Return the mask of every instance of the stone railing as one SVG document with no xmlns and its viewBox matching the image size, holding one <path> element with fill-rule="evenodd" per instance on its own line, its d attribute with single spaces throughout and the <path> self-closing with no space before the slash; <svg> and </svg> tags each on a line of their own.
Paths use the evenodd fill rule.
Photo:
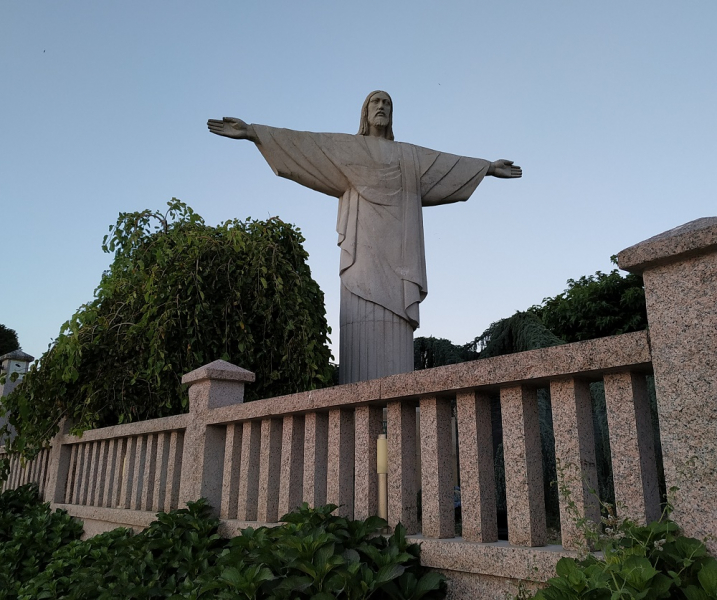
<svg viewBox="0 0 717 600">
<path fill-rule="evenodd" d="M 62 431 L 39 459 L 24 467 L 15 461 L 6 488 L 38 480 L 47 499 L 85 521 L 88 535 L 120 525 L 145 527 L 157 512 L 206 496 L 221 520 L 223 534 L 234 534 L 243 526 L 271 523 L 303 501 L 315 505 L 334 502 L 347 517 L 364 518 L 378 512 L 378 477 L 376 471 L 376 441 L 385 424 L 388 441 L 388 522 L 393 527 L 400 521 L 423 545 L 421 561 L 448 574 L 453 597 L 504 597 L 521 578 L 538 584 L 554 574 L 555 563 L 581 540 L 565 502 L 560 505 L 562 545 L 546 546 L 546 518 L 536 390 L 550 390 L 556 458 L 561 466 L 562 481 L 579 514 L 598 520 L 598 503 L 591 491 L 597 479 L 589 382 L 604 381 L 615 497 L 620 513 L 642 523 L 660 516 L 657 464 L 645 377 L 654 372 L 666 485 L 680 488 L 673 499 L 675 517 L 687 535 L 704 538 L 714 553 L 717 544 L 717 377 L 713 360 L 717 353 L 717 219 L 702 219 L 637 245 L 619 254 L 620 266 L 644 274 L 650 331 L 575 343 L 243 404 L 244 385 L 254 380 L 252 373 L 219 360 L 185 375 L 190 401 L 190 414 L 90 431 L 78 439 Z M 497 394 L 500 402 L 507 502 L 508 541 L 498 541 L 490 399 Z M 451 402 L 456 401 L 458 462 L 462 504 L 462 536 L 457 539 L 454 519 Z M 422 511 L 419 519 L 416 493 L 421 489 Z"/>
</svg>

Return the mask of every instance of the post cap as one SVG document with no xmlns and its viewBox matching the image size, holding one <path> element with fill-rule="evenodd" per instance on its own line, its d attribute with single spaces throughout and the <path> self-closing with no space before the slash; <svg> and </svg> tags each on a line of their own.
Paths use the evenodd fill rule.
<svg viewBox="0 0 717 600">
<path fill-rule="evenodd" d="M 647 269 L 711 251 L 717 250 L 717 217 L 703 217 L 657 235 L 621 251 L 618 255 L 618 265 L 621 269 L 637 273 L 641 273 Z"/>
<path fill-rule="evenodd" d="M 254 373 L 223 360 L 216 360 L 182 376 L 182 384 L 191 384 L 206 380 L 215 380 L 245 382 L 254 382 L 256 377 Z"/>
</svg>

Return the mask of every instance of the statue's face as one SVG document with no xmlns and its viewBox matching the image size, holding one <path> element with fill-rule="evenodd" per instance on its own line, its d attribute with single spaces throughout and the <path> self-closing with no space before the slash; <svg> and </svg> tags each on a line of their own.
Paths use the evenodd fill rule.
<svg viewBox="0 0 717 600">
<path fill-rule="evenodd" d="M 369 125 L 376 127 L 387 127 L 390 122 L 392 107 L 391 101 L 387 94 L 380 92 L 371 97 L 368 107 L 368 119 Z"/>
</svg>

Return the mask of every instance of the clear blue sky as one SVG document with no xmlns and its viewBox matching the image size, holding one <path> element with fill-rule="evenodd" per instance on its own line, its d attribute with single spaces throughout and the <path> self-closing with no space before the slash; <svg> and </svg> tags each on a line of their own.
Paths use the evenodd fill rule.
<svg viewBox="0 0 717 600">
<path fill-rule="evenodd" d="M 326 294 L 328 317 L 338 340 L 338 255 L 335 227 L 337 201 L 274 176 L 253 145 L 209 135 L 205 123 L 209 117 L 236 116 L 248 121 L 304 130 L 356 133 L 361 102 L 369 91 L 385 88 L 394 98 L 396 139 L 444 151 L 489 159 L 510 158 L 524 168 L 523 180 L 485 180 L 468 202 L 424 210 L 429 290 L 418 335 L 435 335 L 463 344 L 481 333 L 490 323 L 564 290 L 567 279 L 611 268 L 609 257 L 631 244 L 696 218 L 716 215 L 717 109 L 717 2 L 615 1 L 432 2 L 228 1 L 221 2 L 0 0 L 0 312 L 0 322 L 16 330 L 24 350 L 38 358 L 74 311 L 89 299 L 111 257 L 101 251 L 102 238 L 121 210 L 161 209 L 173 195 L 188 203 L 211 224 L 232 218 L 280 216 L 303 230 L 313 274 Z"/>
</svg>

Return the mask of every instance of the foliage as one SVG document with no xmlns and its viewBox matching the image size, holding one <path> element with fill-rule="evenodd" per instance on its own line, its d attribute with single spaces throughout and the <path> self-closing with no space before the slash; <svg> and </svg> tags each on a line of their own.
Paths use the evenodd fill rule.
<svg viewBox="0 0 717 600">
<path fill-rule="evenodd" d="M 501 320 L 494 323 L 482 334 L 466 345 L 466 348 L 477 353 L 478 358 L 486 358 L 558 345 L 564 342 L 546 328 L 538 317 L 530 312 L 516 312 L 513 316 Z"/>
<path fill-rule="evenodd" d="M 9 328 L 2 324 L 0 324 L 0 356 L 18 349 L 20 348 L 18 340 L 17 334 L 14 330 Z"/>
<path fill-rule="evenodd" d="M 73 540 L 77 540 L 82 532 L 82 526 L 71 518 L 65 511 L 58 510 L 53 513 L 47 503 L 41 503 L 35 484 L 29 484 L 14 490 L 9 490 L 0 495 L 0 584 L 0 600 L 8 600 L 16 598 L 21 583 L 30 579 L 43 572 L 55 552 Z"/>
<path fill-rule="evenodd" d="M 478 354 L 470 350 L 465 346 L 460 346 L 452 344 L 449 340 L 443 338 L 425 337 L 419 337 L 414 339 L 414 369 L 419 370 L 441 366 L 450 364 L 454 364 L 476 359 Z"/>
<path fill-rule="evenodd" d="M 584 276 L 577 280 L 568 279 L 568 289 L 552 298 L 544 299 L 542 305 L 532 307 L 528 310 L 537 316 L 547 328 L 565 342 L 573 342 L 647 329 L 647 318 L 642 277 L 632 273 L 622 276 L 616 268 L 607 274 L 598 271 L 595 275 Z"/>
<path fill-rule="evenodd" d="M 19 431 L 10 448 L 30 456 L 56 432 L 62 416 L 72 417 L 76 433 L 93 427 L 166 416 L 186 411 L 189 398 L 181 383 L 182 375 L 220 357 L 256 373 L 256 383 L 247 387 L 247 400 L 311 389 L 330 383 L 328 336 L 322 293 L 310 274 L 300 232 L 277 218 L 260 221 L 228 221 L 216 227 L 208 226 L 190 207 L 174 199 L 165 214 L 148 211 L 121 214 L 102 245 L 105 251 L 114 253 L 114 259 L 95 292 L 95 300 L 82 306 L 63 327 L 55 343 L 27 373 L 23 382 L 6 400 L 11 424 Z"/>
<path fill-rule="evenodd" d="M 564 600 L 588 598 L 598 600 L 642 599 L 653 600 L 660 599 L 717 600 L 717 561 L 708 555 L 705 545 L 699 540 L 680 535 L 678 526 L 667 517 L 669 507 L 662 519 L 642 527 L 626 519 L 619 521 L 610 507 L 607 517 L 603 518 L 604 534 L 598 534 L 595 528 L 585 530 L 602 551 L 602 558 L 590 553 L 582 561 L 563 557 L 556 566 L 557 576 L 549 580 L 548 587 L 534 594 L 535 600 Z"/>
<path fill-rule="evenodd" d="M 348 599 L 432 600 L 445 597 L 444 576 L 421 568 L 418 545 L 408 543 L 401 525 L 389 538 L 376 534 L 387 523 L 375 517 L 362 521 L 352 521 L 332 515 L 335 505 L 311 510 L 306 506 L 282 518 L 287 523 L 275 528 L 246 529 L 236 539 L 224 540 L 217 534 L 218 520 L 210 517 L 205 500 L 189 504 L 186 509 L 161 514 L 145 531 L 133 536 L 130 530 L 119 528 L 83 541 L 77 539 L 83 528 L 59 511 L 51 519 L 48 505 L 39 504 L 36 489 L 27 487 L 0 495 L 0 515 L 9 515 L 2 531 L 12 530 L 11 535 L 0 538 L 0 600 L 33 600 L 45 598 L 72 600 L 121 598 L 252 599 Z"/>
</svg>

